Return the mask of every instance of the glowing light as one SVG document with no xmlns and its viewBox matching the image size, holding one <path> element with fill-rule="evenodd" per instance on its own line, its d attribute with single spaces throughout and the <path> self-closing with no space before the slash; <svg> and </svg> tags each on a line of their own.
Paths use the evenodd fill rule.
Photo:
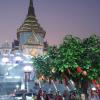
<svg viewBox="0 0 100 100">
<path fill-rule="evenodd" d="M 12 79 L 14 77 L 10 76 L 6 76 L 6 79 Z"/>
<path fill-rule="evenodd" d="M 18 76 L 16 76 L 12 78 L 16 79 L 20 79 L 22 77 Z"/>
<path fill-rule="evenodd" d="M 10 60 L 6 57 L 2 58 L 2 60 L 3 63 L 8 63 L 9 61 Z"/>
<path fill-rule="evenodd" d="M 9 79 L 20 79 L 22 77 L 18 76 L 7 76 L 4 78 Z"/>
<path fill-rule="evenodd" d="M 23 60 L 20 56 L 16 56 L 15 59 L 15 61 L 23 61 Z"/>
<path fill-rule="evenodd" d="M 33 58 L 31 57 L 33 56 L 29 55 L 24 54 L 23 56 L 27 58 Z"/>
<path fill-rule="evenodd" d="M 23 70 L 25 71 L 23 72 L 32 72 L 33 70 L 32 66 L 28 65 L 26 65 Z"/>
<path fill-rule="evenodd" d="M 34 62 L 30 61 L 23 61 L 24 64 L 32 64 Z"/>
<path fill-rule="evenodd" d="M 19 85 L 16 85 L 17 90 L 19 87 Z"/>
<path fill-rule="evenodd" d="M 91 90 L 96 91 L 96 88 L 94 87 L 91 88 L 93 89 Z"/>
<path fill-rule="evenodd" d="M 55 73 L 55 68 L 52 68 L 52 73 Z"/>
<path fill-rule="evenodd" d="M 33 56 L 37 56 L 38 54 L 38 53 L 37 49 L 31 49 L 33 50 L 29 53 Z"/>
<path fill-rule="evenodd" d="M 11 57 L 14 57 L 14 54 L 10 54 Z"/>
<path fill-rule="evenodd" d="M 25 84 L 23 82 L 21 85 L 21 90 L 24 90 L 25 88 Z"/>
</svg>

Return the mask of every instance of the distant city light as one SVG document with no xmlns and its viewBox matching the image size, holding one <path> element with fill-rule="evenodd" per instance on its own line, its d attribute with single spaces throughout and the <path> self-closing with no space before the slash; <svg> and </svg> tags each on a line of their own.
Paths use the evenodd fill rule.
<svg viewBox="0 0 100 100">
<path fill-rule="evenodd" d="M 34 62 L 30 61 L 23 61 L 24 64 L 32 64 Z"/>
<path fill-rule="evenodd" d="M 3 58 L 2 59 L 2 63 L 4 63 L 4 64 L 9 62 L 9 58 L 5 57 Z"/>
<path fill-rule="evenodd" d="M 21 77 L 19 76 L 7 76 L 4 78 L 9 79 L 21 79 Z"/>
<path fill-rule="evenodd" d="M 20 88 L 19 87 L 19 85 L 16 85 L 16 89 Z"/>
<path fill-rule="evenodd" d="M 18 61 L 19 62 L 24 60 L 19 56 L 16 56 L 14 60 L 17 62 Z"/>
<path fill-rule="evenodd" d="M 23 70 L 25 71 L 23 72 L 32 72 L 33 70 L 32 66 L 28 65 L 26 65 Z"/>
<path fill-rule="evenodd" d="M 21 79 L 21 77 L 19 76 L 15 76 L 12 78 L 17 79 Z"/>
</svg>

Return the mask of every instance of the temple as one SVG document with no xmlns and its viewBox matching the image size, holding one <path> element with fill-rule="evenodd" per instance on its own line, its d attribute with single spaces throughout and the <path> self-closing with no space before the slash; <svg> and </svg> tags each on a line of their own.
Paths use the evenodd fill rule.
<svg viewBox="0 0 100 100">
<path fill-rule="evenodd" d="M 47 43 L 44 43 L 44 40 L 46 33 L 43 29 L 38 22 L 38 20 L 36 18 L 35 11 L 33 5 L 33 0 L 30 0 L 28 11 L 28 12 L 24 21 L 21 26 L 17 29 L 17 39 L 19 42 L 20 49 L 22 49 L 24 53 L 29 54 L 33 55 L 31 56 L 42 55 L 45 51 L 46 50 L 45 47 L 46 49 L 45 45 Z"/>
</svg>

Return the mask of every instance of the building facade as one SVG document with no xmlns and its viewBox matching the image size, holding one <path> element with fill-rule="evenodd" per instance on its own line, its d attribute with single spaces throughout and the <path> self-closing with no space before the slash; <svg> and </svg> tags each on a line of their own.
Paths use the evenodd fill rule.
<svg viewBox="0 0 100 100">
<path fill-rule="evenodd" d="M 21 26 L 17 29 L 17 39 L 19 42 L 19 48 L 25 53 L 33 56 L 42 55 L 43 55 L 45 49 L 44 40 L 46 33 L 43 29 L 38 22 L 38 20 L 36 18 L 35 11 L 33 5 L 33 0 L 30 0 L 28 11 L 28 12 L 24 21 Z"/>
</svg>

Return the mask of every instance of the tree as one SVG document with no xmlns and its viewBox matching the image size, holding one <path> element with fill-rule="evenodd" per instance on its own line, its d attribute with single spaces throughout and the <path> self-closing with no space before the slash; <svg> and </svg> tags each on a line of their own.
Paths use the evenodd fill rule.
<svg viewBox="0 0 100 100">
<path fill-rule="evenodd" d="M 33 58 L 33 63 L 36 69 L 37 75 L 38 78 L 42 76 L 46 76 L 49 77 L 51 73 L 50 71 L 51 63 L 50 65 L 51 62 L 48 56 L 46 55 L 42 56 L 40 56 Z"/>
<path fill-rule="evenodd" d="M 82 67 L 87 73 L 87 75 L 88 79 L 92 80 L 97 78 L 100 77 L 100 37 L 96 36 L 97 35 L 94 35 L 90 36 L 90 37 L 83 40 L 82 47 L 84 50 L 82 54 L 80 56 L 80 61 L 78 61 L 80 65 L 81 67 L 82 65 Z"/>
<path fill-rule="evenodd" d="M 73 35 L 66 35 L 64 39 L 63 40 L 62 44 L 59 45 L 59 47 L 55 46 L 50 46 L 46 55 L 35 58 L 34 63 L 36 67 L 38 73 L 40 73 L 46 76 L 51 77 L 62 78 L 63 75 L 65 77 L 63 78 L 71 79 L 76 81 L 87 80 L 85 79 L 90 80 L 96 79 L 100 77 L 100 44 L 100 37 L 99 37 L 95 35 L 89 37 L 82 40 L 80 38 L 72 36 Z M 54 70 L 54 73 L 52 73 L 52 70 Z"/>
<path fill-rule="evenodd" d="M 82 45 L 80 44 L 82 44 L 81 39 L 80 39 L 77 37 L 75 37 L 71 35 L 69 37 L 67 34 L 63 40 L 63 42 L 59 47 L 59 54 L 57 58 L 57 62 L 58 60 L 57 65 L 57 66 L 59 70 L 60 71 L 65 74 L 68 78 L 74 78 L 75 77 L 77 72 L 76 73 L 76 68 L 79 66 L 78 63 L 77 59 L 80 59 L 80 55 L 83 51 Z"/>
<path fill-rule="evenodd" d="M 41 56 L 39 56 L 33 59 L 33 62 L 37 70 L 37 74 L 39 78 L 41 75 L 48 77 L 49 79 L 50 77 L 55 78 L 57 75 L 58 77 L 58 72 L 56 68 L 56 63 L 57 57 L 56 59 L 57 55 L 57 50 L 58 50 L 56 46 L 49 46 L 48 51 L 49 52 L 45 55 Z"/>
</svg>

